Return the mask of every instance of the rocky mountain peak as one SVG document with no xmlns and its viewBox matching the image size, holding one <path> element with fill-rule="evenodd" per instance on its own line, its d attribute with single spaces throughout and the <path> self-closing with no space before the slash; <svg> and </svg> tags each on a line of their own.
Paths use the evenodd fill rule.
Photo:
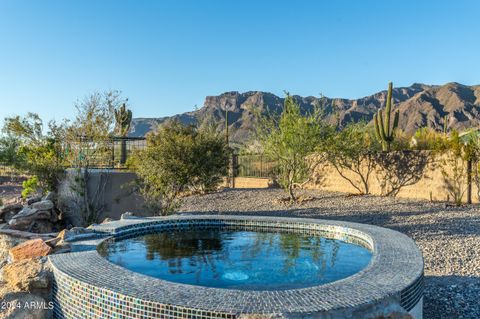
<svg viewBox="0 0 480 319">
<path fill-rule="evenodd" d="M 400 109 L 400 128 L 411 133 L 422 127 L 428 126 L 439 130 L 443 128 L 444 116 L 448 116 L 449 129 L 461 129 L 480 126 L 480 85 L 472 86 L 452 82 L 442 85 L 429 85 L 421 83 L 415 83 L 407 87 L 398 87 L 393 89 L 394 109 Z M 255 120 L 250 111 L 252 107 L 258 107 L 263 112 L 280 112 L 283 106 L 284 98 L 267 92 L 257 91 L 242 92 L 233 91 L 214 96 L 206 96 L 203 107 L 195 111 L 164 118 L 133 118 L 130 136 L 143 136 L 171 117 L 186 123 L 193 123 L 204 118 L 210 118 L 217 122 L 219 130 L 223 129 L 225 122 L 225 110 L 229 111 L 229 123 L 232 141 L 242 143 L 248 140 L 254 130 Z M 335 121 L 338 117 L 343 125 L 349 122 L 362 120 L 371 121 L 375 112 L 384 107 L 387 91 L 383 90 L 368 96 L 357 99 L 331 98 L 325 98 L 323 106 L 326 121 Z M 316 105 L 320 103 L 320 98 L 311 96 L 305 97 L 293 95 L 303 111 L 311 110 Z"/>
</svg>

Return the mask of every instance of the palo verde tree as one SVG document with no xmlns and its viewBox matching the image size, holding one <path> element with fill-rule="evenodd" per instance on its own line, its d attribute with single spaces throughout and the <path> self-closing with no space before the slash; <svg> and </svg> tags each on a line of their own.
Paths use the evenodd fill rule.
<svg viewBox="0 0 480 319">
<path fill-rule="evenodd" d="M 382 195 L 396 197 L 402 188 L 416 184 L 425 176 L 425 171 L 428 165 L 432 163 L 432 153 L 428 151 L 409 150 L 404 149 L 388 152 L 378 152 L 376 159 L 378 170 L 376 175 L 382 190 Z"/>
<path fill-rule="evenodd" d="M 30 192 L 23 193 L 27 195 L 38 190 L 42 192 L 51 191 L 55 191 L 64 169 L 64 165 L 63 158 L 60 151 L 60 142 L 64 136 L 64 132 L 61 126 L 52 121 L 48 123 L 48 129 L 46 133 L 44 131 L 44 125 L 42 120 L 36 113 L 28 113 L 25 117 L 19 116 L 11 117 L 5 119 L 3 131 L 7 138 L 3 154 L 16 168 L 21 170 L 32 176 L 33 180 L 38 182 L 31 183 Z"/>
<path fill-rule="evenodd" d="M 369 194 L 370 190 L 371 175 L 374 173 L 377 165 L 376 159 L 376 155 L 380 147 L 374 137 L 370 127 L 365 122 L 353 123 L 348 124 L 341 130 L 336 132 L 331 138 L 329 142 L 324 144 L 324 148 L 319 149 L 320 152 L 324 153 L 329 163 L 334 167 L 341 177 L 348 181 L 360 194 Z"/>
<path fill-rule="evenodd" d="M 13 135 L 3 132 L 3 134 L 0 134 L 0 163 L 12 167 L 17 167 L 21 165 L 23 159 L 19 157 L 18 151 L 21 145 L 19 138 Z"/>
<path fill-rule="evenodd" d="M 310 156 L 315 154 L 316 148 L 326 140 L 332 128 L 324 122 L 321 115 L 320 106 L 316 106 L 312 113 L 302 114 L 300 106 L 287 92 L 284 102 L 282 113 L 278 117 L 274 114 L 260 115 L 257 133 L 257 138 L 261 145 L 265 154 L 270 158 L 277 161 L 279 173 L 279 182 L 288 192 L 291 202 L 296 200 L 294 188 L 298 186 L 300 187 L 310 180 L 312 173 L 319 164 L 323 162 L 321 156 Z"/>
<path fill-rule="evenodd" d="M 103 199 L 105 188 L 108 181 L 108 174 L 98 171 L 97 189 L 88 188 L 89 181 L 92 177 L 92 169 L 109 163 L 111 156 L 111 139 L 115 126 L 115 112 L 124 102 L 119 91 L 108 91 L 103 93 L 95 92 L 78 101 L 75 106 L 77 110 L 75 119 L 67 125 L 64 146 L 64 151 L 73 170 L 70 183 L 72 195 L 69 202 L 77 206 L 65 209 L 73 210 L 72 215 L 81 215 L 82 223 L 86 225 L 97 222 L 105 203 Z"/>
<path fill-rule="evenodd" d="M 132 118 L 132 114 L 131 110 L 127 109 L 126 104 L 127 103 L 123 103 L 119 108 L 114 110 L 115 114 L 115 120 L 116 124 L 115 129 L 115 134 L 122 138 L 121 143 L 121 154 L 120 163 L 125 165 L 127 155 L 126 152 L 126 140 L 124 139 L 127 135 L 129 131 L 131 123 Z"/>
<path fill-rule="evenodd" d="M 374 115 L 374 124 L 376 136 L 378 140 L 382 143 L 382 147 L 383 151 L 390 151 L 391 147 L 395 137 L 395 130 L 397 129 L 399 120 L 399 111 L 394 112 L 393 125 L 391 125 L 392 101 L 392 89 L 393 85 L 390 81 L 388 88 L 387 97 L 386 102 L 385 113 L 380 109 L 377 114 Z"/>
<path fill-rule="evenodd" d="M 457 206 L 461 205 L 464 195 L 468 192 L 468 200 L 471 200 L 472 168 L 472 164 L 476 157 L 477 149 L 476 136 L 467 134 L 462 138 L 456 130 L 452 130 L 448 140 L 448 148 L 441 158 L 440 165 L 440 170 L 442 175 L 444 188 Z"/>
</svg>

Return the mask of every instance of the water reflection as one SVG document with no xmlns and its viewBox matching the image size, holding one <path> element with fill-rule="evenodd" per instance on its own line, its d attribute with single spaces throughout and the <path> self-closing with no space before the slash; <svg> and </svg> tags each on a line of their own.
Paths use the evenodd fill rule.
<svg viewBox="0 0 480 319">
<path fill-rule="evenodd" d="M 310 235 L 282 232 L 266 232 L 215 230 L 197 230 L 191 231 L 157 233 L 115 242 L 107 247 L 106 252 L 107 258 L 113 262 L 135 271 L 159 278 L 177 282 L 223 288 L 254 289 L 262 290 L 299 288 L 316 285 L 344 278 L 357 272 L 367 265 L 371 257 L 370 252 L 365 248 L 343 242 Z"/>
</svg>

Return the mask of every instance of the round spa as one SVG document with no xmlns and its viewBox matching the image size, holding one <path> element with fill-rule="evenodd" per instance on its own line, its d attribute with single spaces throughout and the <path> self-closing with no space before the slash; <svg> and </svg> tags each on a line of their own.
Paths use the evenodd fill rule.
<svg viewBox="0 0 480 319">
<path fill-rule="evenodd" d="M 132 218 L 95 226 L 94 233 L 71 243 L 73 252 L 49 257 L 54 270 L 54 318 L 89 318 L 246 318 L 250 316 L 254 318 L 311 318 L 374 318 L 394 312 L 407 312 L 415 319 L 422 319 L 423 267 L 422 255 L 412 240 L 401 233 L 370 225 L 313 219 L 214 215 L 184 215 L 158 218 Z"/>
</svg>

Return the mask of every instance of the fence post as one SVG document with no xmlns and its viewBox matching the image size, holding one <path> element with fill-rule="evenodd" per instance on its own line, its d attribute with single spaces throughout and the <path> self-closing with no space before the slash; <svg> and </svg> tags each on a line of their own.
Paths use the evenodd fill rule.
<svg viewBox="0 0 480 319">
<path fill-rule="evenodd" d="M 467 164 L 467 204 L 472 204 L 472 159 L 468 159 Z"/>
<path fill-rule="evenodd" d="M 113 168 L 115 168 L 115 142 L 113 139 L 110 141 L 111 145 L 111 151 L 112 149 L 111 158 L 111 165 L 109 165 Z"/>
<path fill-rule="evenodd" d="M 234 153 L 232 153 L 232 155 L 230 165 L 230 170 L 229 168 L 231 179 L 231 188 L 235 188 L 235 178 L 237 174 L 236 170 L 238 159 L 238 155 Z"/>
<path fill-rule="evenodd" d="M 121 140 L 121 154 L 120 163 L 123 167 L 126 163 L 127 157 L 127 141 L 125 137 L 122 137 Z"/>
</svg>

